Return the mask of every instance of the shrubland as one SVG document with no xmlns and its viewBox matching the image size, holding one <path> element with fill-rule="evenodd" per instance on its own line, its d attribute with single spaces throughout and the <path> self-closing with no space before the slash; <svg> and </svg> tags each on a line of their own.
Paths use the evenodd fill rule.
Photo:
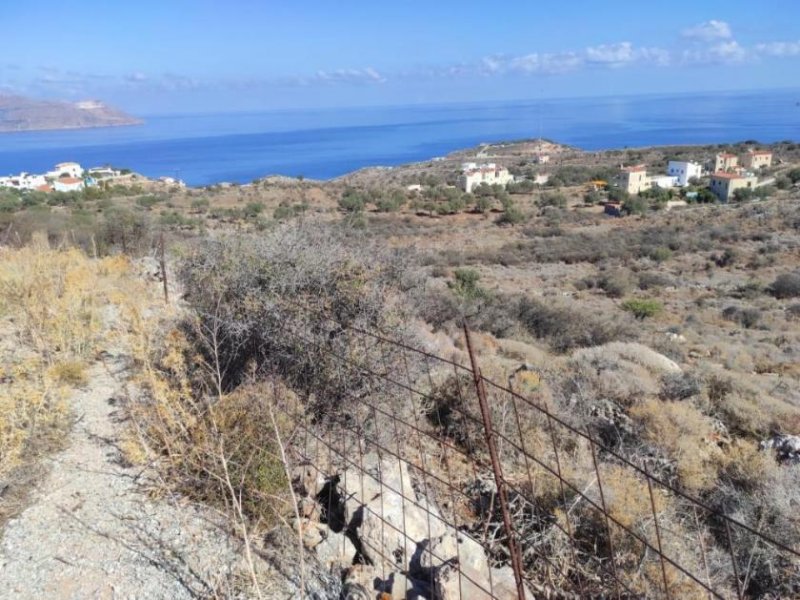
<svg viewBox="0 0 800 600">
<path fill-rule="evenodd" d="M 612 575 L 611 546 L 617 573 L 634 596 L 659 597 L 666 577 L 673 597 L 701 597 L 699 586 L 669 563 L 664 566 L 626 528 L 655 546 L 654 511 L 665 552 L 725 594 L 737 594 L 723 513 L 797 549 L 800 529 L 795 513 L 797 465 L 757 448 L 760 441 L 774 434 L 800 434 L 797 388 L 800 341 L 796 252 L 800 219 L 796 195 L 760 203 L 654 212 L 617 220 L 573 203 L 575 190 L 536 192 L 517 186 L 512 197 L 487 188 L 465 198 L 436 180 L 428 194 L 407 193 L 393 185 L 332 182 L 326 210 L 289 195 L 272 205 L 253 192 L 238 192 L 241 206 L 214 208 L 215 191 L 192 209 L 219 221 L 214 235 L 188 233 L 172 255 L 181 295 L 180 309 L 157 309 L 122 303 L 140 389 L 125 402 L 132 426 L 124 447 L 129 460 L 157 466 L 164 488 L 225 510 L 242 534 L 283 531 L 295 512 L 298 486 L 285 459 L 298 442 L 298 423 L 352 451 L 369 439 L 398 445 L 399 452 L 412 453 L 411 430 L 396 432 L 374 407 L 407 419 L 440 443 L 424 446 L 428 464 L 449 465 L 444 449 L 450 443 L 475 460 L 476 469 L 454 466 L 455 483 L 470 501 L 458 518 L 476 536 L 499 522 L 491 490 L 479 483 L 488 462 L 477 405 L 462 393 L 472 383 L 450 370 L 434 370 L 380 339 L 395 339 L 456 362 L 467 363 L 461 325 L 467 321 L 484 375 L 498 386 L 489 388 L 490 412 L 506 443 L 501 445 L 502 466 L 517 491 L 513 494 L 528 575 L 574 595 Z M 82 247 L 97 256 L 153 245 L 148 215 L 158 204 L 94 216 L 71 210 L 49 239 Z M 732 533 L 740 579 L 746 597 L 793 597 L 800 589 L 796 561 L 736 527 Z M 83 385 L 92 342 L 51 332 L 34 348 L 59 348 L 53 363 L 35 363 L 39 388 Z M 101 266 L 123 258 L 92 259 L 72 250 L 62 254 L 87 269 L 89 280 L 104 280 Z M 446 490 L 414 481 L 447 514 Z M 66 407 L 52 396 L 53 431 L 66 427 Z M 516 209 L 525 227 L 497 227 L 490 211 L 509 224 Z M 511 385 L 527 400 L 515 406 L 499 386 Z M 491 554 L 498 565 L 508 563 L 501 536 Z M 386 380 L 408 380 L 423 399 Z M 666 483 L 650 491 L 643 471 Z M 701 501 L 713 510 L 697 510 L 682 494 Z M 7 436 L 7 443 L 24 449 L 24 437 Z M 87 317 L 64 309 L 76 324 Z M 539 461 L 527 461 L 518 448 L 524 448 Z M 611 522 L 595 507 L 605 502 Z M 565 183 L 579 171 L 564 170 Z M 80 284 L 75 274 L 64 289 Z M 557 465 L 567 485 L 553 475 Z"/>
</svg>

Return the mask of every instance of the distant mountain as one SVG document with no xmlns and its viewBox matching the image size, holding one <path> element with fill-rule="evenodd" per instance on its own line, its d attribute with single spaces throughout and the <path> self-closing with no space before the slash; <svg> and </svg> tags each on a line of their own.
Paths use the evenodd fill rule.
<svg viewBox="0 0 800 600">
<path fill-rule="evenodd" d="M 74 103 L 36 100 L 18 96 L 0 95 L 0 132 L 70 129 L 121 126 L 141 124 L 142 121 L 98 101 L 90 100 Z"/>
</svg>

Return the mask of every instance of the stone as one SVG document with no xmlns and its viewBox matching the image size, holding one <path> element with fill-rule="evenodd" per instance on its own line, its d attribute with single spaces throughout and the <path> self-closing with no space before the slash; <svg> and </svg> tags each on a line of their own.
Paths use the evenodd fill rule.
<svg viewBox="0 0 800 600">
<path fill-rule="evenodd" d="M 347 531 L 360 542 L 360 550 L 368 562 L 374 564 L 383 563 L 391 569 L 408 563 L 422 541 L 447 534 L 448 527 L 434 506 L 424 498 L 417 498 L 406 463 L 393 459 L 380 460 L 374 455 L 365 455 L 364 460 L 364 472 L 354 469 L 346 471 L 340 478 L 339 485 L 345 493 L 345 514 L 349 517 Z"/>
<path fill-rule="evenodd" d="M 349 569 L 344 578 L 345 598 L 352 598 L 352 600 L 362 600 L 362 598 L 385 600 L 428 600 L 433 597 L 430 584 L 427 582 L 412 578 L 402 573 L 395 571 L 386 573 L 380 568 L 372 566 L 357 565 Z"/>
<path fill-rule="evenodd" d="M 327 567 L 331 567 L 346 568 L 352 565 L 357 553 L 356 549 L 352 542 L 346 535 L 327 530 L 327 535 L 315 548 L 317 556 L 322 563 Z"/>
<path fill-rule="evenodd" d="M 316 497 L 324 487 L 325 483 L 324 478 L 318 469 L 311 465 L 301 465 L 292 469 L 292 480 L 300 495 L 308 497 Z"/>
<path fill-rule="evenodd" d="M 352 468 L 328 480 L 318 498 L 328 521 L 327 537 L 315 544 L 317 556 L 326 567 L 345 569 L 343 597 L 358 600 L 373 598 L 407 600 L 422 599 L 449 600 L 503 598 L 516 598 L 516 588 L 513 572 L 510 567 L 492 568 L 483 547 L 477 540 L 447 524 L 436 507 L 415 490 L 408 464 L 393 458 L 380 458 L 373 453 L 362 457 L 363 470 Z"/>
<path fill-rule="evenodd" d="M 301 516 L 302 517 L 314 520 L 319 520 L 320 514 L 320 506 L 314 499 L 307 497 L 299 499 L 298 505 L 298 509 Z"/>
<path fill-rule="evenodd" d="M 303 545 L 310 550 L 316 548 L 325 538 L 327 534 L 327 529 L 325 525 L 307 518 L 300 518 L 300 530 L 302 534 Z M 293 519 L 291 525 L 294 532 L 298 532 L 298 526 L 297 519 Z"/>
</svg>

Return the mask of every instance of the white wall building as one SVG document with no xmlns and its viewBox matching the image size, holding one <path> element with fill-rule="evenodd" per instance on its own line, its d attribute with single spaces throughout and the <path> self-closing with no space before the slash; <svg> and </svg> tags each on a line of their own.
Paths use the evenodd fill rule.
<svg viewBox="0 0 800 600">
<path fill-rule="evenodd" d="M 488 163 L 480 165 L 475 165 L 475 163 L 466 163 L 461 167 L 469 167 L 464 169 L 458 181 L 459 185 L 465 192 L 469 193 L 482 184 L 506 186 L 509 183 L 514 181 L 514 178 L 505 167 L 499 167 L 493 163 Z"/>
<path fill-rule="evenodd" d="M 677 177 L 672 176 L 668 175 L 656 175 L 648 177 L 649 182 L 651 189 L 656 187 L 664 189 L 669 189 L 675 187 L 678 183 Z"/>
<path fill-rule="evenodd" d="M 73 162 L 58 163 L 53 170 L 47 173 L 47 176 L 56 179 L 65 174 L 71 178 L 82 178 L 84 171 L 80 164 Z"/>
<path fill-rule="evenodd" d="M 701 164 L 690 161 L 669 161 L 667 173 L 670 176 L 677 178 L 677 185 L 683 187 L 689 184 L 689 180 L 693 178 L 698 178 L 702 176 L 703 172 L 703 168 Z"/>
<path fill-rule="evenodd" d="M 20 190 L 34 190 L 47 184 L 46 178 L 42 175 L 31 174 L 23 172 L 16 176 L 0 177 L 0 187 L 5 187 Z"/>
<path fill-rule="evenodd" d="M 121 174 L 116 170 L 109 167 L 96 167 L 88 170 L 88 174 L 92 177 L 99 180 L 106 179 L 112 179 L 117 177 Z"/>
<path fill-rule="evenodd" d="M 83 179 L 71 177 L 63 177 L 54 180 L 53 185 L 54 190 L 58 192 L 65 192 L 80 191 L 85 187 Z"/>
</svg>

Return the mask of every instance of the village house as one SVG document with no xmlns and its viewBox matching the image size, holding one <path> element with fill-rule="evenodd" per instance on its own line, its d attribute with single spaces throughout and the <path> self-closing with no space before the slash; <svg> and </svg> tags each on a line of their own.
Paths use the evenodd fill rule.
<svg viewBox="0 0 800 600">
<path fill-rule="evenodd" d="M 650 181 L 647 176 L 645 165 L 636 165 L 621 168 L 619 173 L 615 176 L 614 184 L 624 190 L 629 194 L 634 195 L 650 188 Z"/>
<path fill-rule="evenodd" d="M 539 164 L 545 164 L 549 163 L 550 160 L 550 156 L 546 154 L 538 154 L 534 156 L 534 163 Z"/>
<path fill-rule="evenodd" d="M 500 185 L 504 187 L 509 183 L 514 181 L 514 178 L 505 167 L 500 167 L 493 163 L 489 163 L 478 165 L 475 163 L 464 163 L 462 166 L 462 173 L 458 180 L 459 187 L 467 193 L 471 193 L 474 189 L 482 184 L 493 185 Z"/>
<path fill-rule="evenodd" d="M 691 161 L 669 161 L 668 165 L 667 174 L 672 177 L 675 177 L 678 186 L 683 187 L 687 186 L 692 178 L 700 178 L 703 173 L 703 167 L 698 163 Z"/>
<path fill-rule="evenodd" d="M 750 149 L 743 157 L 743 165 L 750 170 L 756 171 L 762 168 L 767 168 L 771 167 L 773 154 L 769 151 L 758 150 Z"/>
<path fill-rule="evenodd" d="M 35 190 L 41 186 L 46 185 L 46 180 L 44 176 L 31 174 L 23 172 L 16 176 L 0 177 L 0 187 L 10 188 L 20 190 Z"/>
<path fill-rule="evenodd" d="M 113 179 L 120 176 L 120 172 L 110 167 L 96 167 L 88 170 L 89 175 L 94 178 L 98 180 Z"/>
<path fill-rule="evenodd" d="M 711 175 L 710 186 L 710 190 L 723 202 L 728 202 L 733 198 L 734 193 L 737 189 L 752 188 L 756 187 L 758 180 L 753 174 L 746 174 L 718 172 Z"/>
<path fill-rule="evenodd" d="M 738 158 L 735 154 L 727 153 L 721 153 L 716 156 L 715 160 L 714 173 L 728 172 L 732 171 L 738 167 Z"/>
<path fill-rule="evenodd" d="M 54 190 L 58 192 L 69 192 L 82 190 L 85 186 L 83 179 L 74 177 L 61 177 L 54 180 L 53 185 Z"/>
<path fill-rule="evenodd" d="M 56 165 L 54 169 L 46 174 L 47 177 L 57 179 L 65 175 L 71 178 L 82 178 L 84 171 L 80 164 L 73 162 L 64 162 Z"/>
</svg>

